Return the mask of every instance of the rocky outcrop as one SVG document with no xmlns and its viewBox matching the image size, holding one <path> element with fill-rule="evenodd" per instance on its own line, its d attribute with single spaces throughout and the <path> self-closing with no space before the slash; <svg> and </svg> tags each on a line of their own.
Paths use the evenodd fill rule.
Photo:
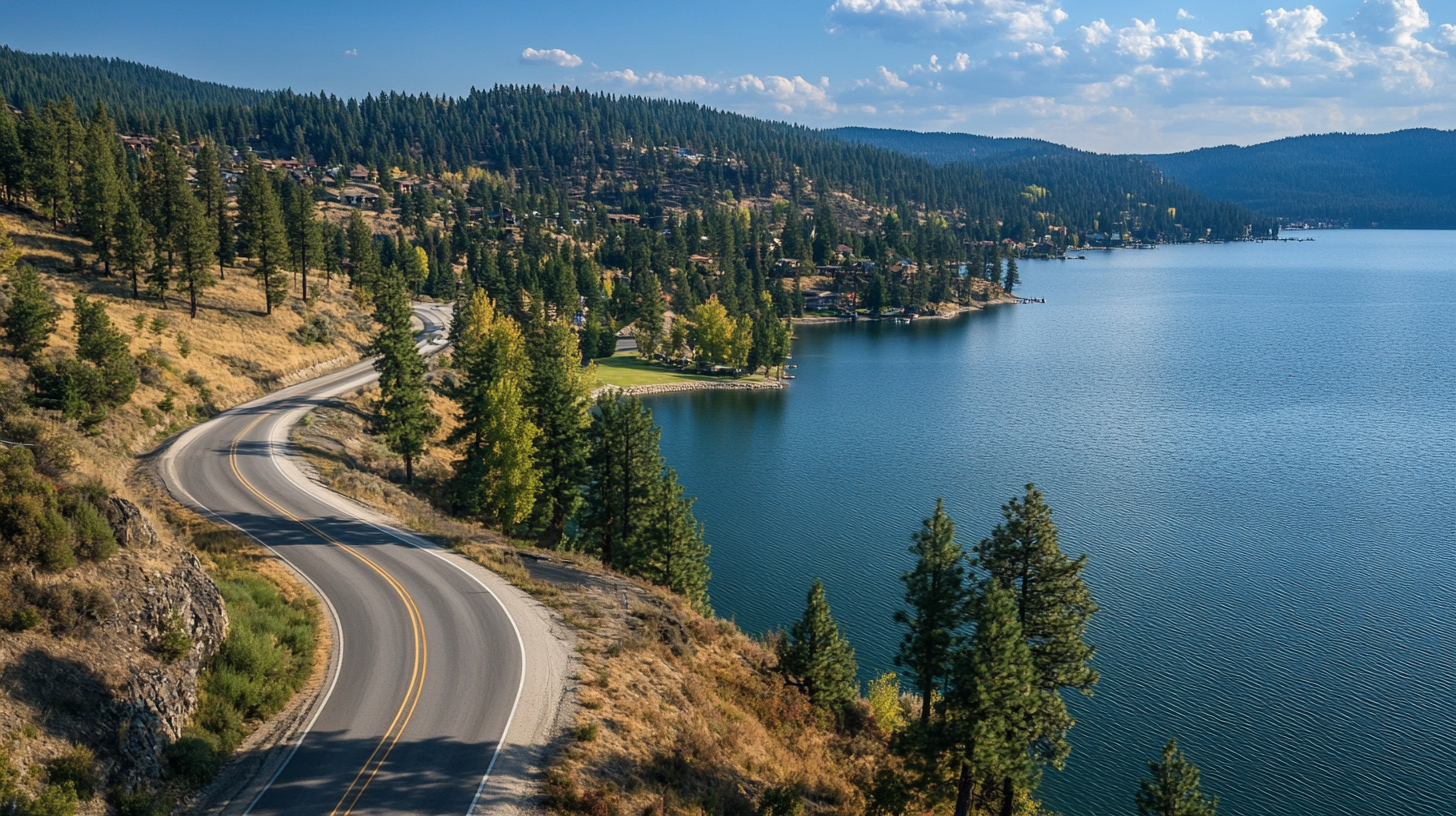
<svg viewBox="0 0 1456 816">
<path fill-rule="evenodd" d="M 130 548 L 151 548 L 157 544 L 157 536 L 155 531 L 136 505 L 127 499 L 114 496 L 109 499 L 106 516 L 120 546 Z"/>
<path fill-rule="evenodd" d="M 115 597 L 117 613 L 104 624 L 155 643 L 171 628 L 180 625 L 193 643 L 186 654 L 173 662 L 150 666 L 134 673 L 114 694 L 111 710 L 103 713 L 115 721 L 118 740 L 117 780 L 129 787 L 142 780 L 160 777 L 162 770 L 162 755 L 167 745 L 180 737 L 198 705 L 199 673 L 227 636 L 228 619 L 223 598 L 195 554 L 183 551 L 170 571 L 148 569 L 145 562 L 127 565 L 125 586 Z M 130 548 L 156 542 L 156 531 L 134 505 L 122 499 L 113 499 L 117 540 Z"/>
</svg>

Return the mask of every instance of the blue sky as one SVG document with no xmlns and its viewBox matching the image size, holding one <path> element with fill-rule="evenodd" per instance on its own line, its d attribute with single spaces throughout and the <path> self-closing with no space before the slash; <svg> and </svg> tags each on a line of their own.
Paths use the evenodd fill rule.
<svg viewBox="0 0 1456 816">
<path fill-rule="evenodd" d="M 1299 0 L 1280 6 L 1265 0 L 800 0 L 717 2 L 272 3 L 169 4 L 0 0 L 0 43 L 26 51 L 89 53 L 141 61 L 203 79 L 257 88 L 290 88 L 357 96 L 383 89 L 452 94 L 500 83 L 554 84 L 695 100 L 718 107 L 817 126 L 858 125 L 1040 137 L 1088 149 L 1116 152 L 1158 152 L 1327 131 L 1381 132 L 1410 126 L 1456 128 L 1456 2 L 1446 0 Z"/>
</svg>

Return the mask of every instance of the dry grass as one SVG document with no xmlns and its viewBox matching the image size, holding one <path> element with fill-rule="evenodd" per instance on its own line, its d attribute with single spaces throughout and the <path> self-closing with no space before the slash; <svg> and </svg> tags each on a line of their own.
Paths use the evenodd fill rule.
<svg viewBox="0 0 1456 816">
<path fill-rule="evenodd" d="M 2 213 L 0 219 L 24 254 L 23 260 L 42 270 L 47 289 L 62 311 L 48 354 L 74 353 L 73 296 L 79 293 L 104 300 L 114 325 L 131 336 L 132 353 L 145 356 L 141 382 L 130 403 L 115 410 L 98 429 L 98 436 L 119 455 L 149 451 L 164 437 L 197 420 L 256 397 L 280 384 L 286 376 L 306 368 L 341 366 L 358 360 L 373 328 L 341 280 L 328 285 L 322 273 L 312 273 L 309 284 L 316 294 L 312 305 L 295 298 L 265 317 L 260 289 L 248 270 L 228 269 L 225 279 L 199 296 L 199 317 L 189 319 L 185 299 L 174 294 L 165 305 L 143 293 L 140 300 L 132 300 L 129 282 L 119 274 L 108 278 L 90 270 L 76 272 L 72 257 L 87 250 L 84 240 L 52 232 L 45 223 Z M 335 328 L 336 340 L 329 345 L 304 345 L 298 334 L 307 316 L 321 314 Z M 170 392 L 175 407 L 169 413 L 158 407 Z M 10 373 L 23 379 L 23 368 Z"/>
<path fill-rule="evenodd" d="M 261 575 L 290 599 L 308 594 L 289 572 L 257 546 L 192 515 L 155 486 L 134 459 L 176 431 L 215 412 L 256 397 L 300 369 L 341 365 L 358 359 L 370 330 L 368 319 L 338 280 L 310 305 L 295 300 L 265 318 L 257 283 L 243 270 L 227 270 L 227 278 L 201 296 L 198 319 L 190 320 L 183 299 L 173 296 L 165 309 L 154 299 L 131 300 L 129 283 L 119 275 L 107 278 L 91 267 L 86 242 L 31 219 L 0 211 L 0 219 L 26 261 L 41 270 L 45 287 L 62 311 L 47 354 L 74 354 L 72 299 L 77 292 L 105 301 L 114 324 L 132 337 L 131 351 L 144 361 L 141 384 L 127 405 L 114 409 L 92 437 L 48 412 L 34 412 L 52 435 L 74 451 L 74 465 L 61 481 L 100 481 L 110 493 L 136 503 L 158 535 L 155 545 L 125 547 L 105 563 L 85 562 L 61 574 L 4 568 L 0 581 L 24 572 L 40 583 L 101 587 L 116 603 L 115 615 L 61 634 L 41 628 L 0 636 L 0 753 L 7 753 L 32 788 L 45 778 L 39 767 L 79 742 L 94 747 L 103 776 L 124 770 L 116 766 L 117 732 L 103 733 L 107 719 L 95 714 L 103 706 L 129 698 L 128 684 L 145 673 L 181 670 L 160 660 L 153 646 L 166 622 L 150 600 L 153 583 L 189 570 L 196 542 L 228 538 L 224 565 L 217 550 L 200 552 L 204 569 Z M 304 345 L 297 335 L 307 316 L 315 313 L 327 316 L 338 334 L 333 345 Z M 11 357 L 0 357 L 0 378 L 16 384 L 27 382 L 27 368 Z M 101 797 L 83 804 L 80 813 L 103 813 L 107 807 Z M 172 393 L 171 412 L 158 406 Z M 144 323 L 140 332 L 133 321 L 139 315 Z"/>
<path fill-rule="evenodd" d="M 593 559 L 574 554 L 530 552 L 551 558 L 548 568 L 520 555 L 531 550 L 491 530 L 447 516 L 427 500 L 435 488 L 424 479 L 411 491 L 390 480 L 401 476 L 400 462 L 369 437 L 364 413 L 369 394 L 355 394 L 313 412 L 294 437 L 327 485 L 396 517 L 415 530 L 434 536 L 537 596 L 576 629 L 581 666 L 576 719 L 548 773 L 546 802 L 557 812 L 612 816 L 643 814 L 754 814 L 767 791 L 792 787 L 801 791 L 809 811 L 826 814 L 863 814 L 867 792 L 880 770 L 897 767 L 887 741 L 863 710 L 855 709 L 845 730 L 779 677 L 773 652 L 723 620 L 705 618 L 662 589 L 603 570 Z M 449 453 L 435 452 L 430 468 L 448 468 Z"/>
</svg>

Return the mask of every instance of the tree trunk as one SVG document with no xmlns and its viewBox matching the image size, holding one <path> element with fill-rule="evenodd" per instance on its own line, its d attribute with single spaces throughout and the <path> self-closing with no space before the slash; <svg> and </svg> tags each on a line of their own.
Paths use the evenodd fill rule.
<svg viewBox="0 0 1456 816">
<path fill-rule="evenodd" d="M 963 760 L 961 764 L 957 792 L 954 816 L 969 816 L 973 783 L 971 776 L 969 763 Z"/>
<path fill-rule="evenodd" d="M 1014 796 L 1014 785 L 1011 776 L 1004 777 L 1000 812 L 1000 816 L 1012 816 L 1013 812 Z"/>
<path fill-rule="evenodd" d="M 406 471 L 406 481 L 407 485 L 412 485 L 413 481 L 413 455 L 407 452 L 404 456 Z"/>
<path fill-rule="evenodd" d="M 195 280 L 190 280 L 189 285 L 190 319 L 196 319 L 197 307 L 196 284 Z"/>
</svg>

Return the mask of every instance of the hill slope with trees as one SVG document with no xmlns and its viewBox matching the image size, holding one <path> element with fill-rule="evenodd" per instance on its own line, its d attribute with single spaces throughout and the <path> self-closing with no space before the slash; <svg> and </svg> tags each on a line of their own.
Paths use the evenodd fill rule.
<svg viewBox="0 0 1456 816">
<path fill-rule="evenodd" d="M 873 128 L 840 128 L 826 132 L 850 142 L 881 147 L 941 165 L 959 162 L 975 164 L 1018 178 L 1015 167 L 1035 166 L 1037 161 L 1075 163 L 1088 180 L 1108 177 L 1090 168 L 1126 162 L 1162 172 L 1200 196 L 1232 203 L 1283 222 L 1319 222 L 1361 228 L 1456 228 L 1456 166 L 1432 158 L 1456 153 L 1456 131 L 1414 129 L 1371 135 L 1336 133 L 1295 137 L 1244 147 L 1228 145 L 1170 154 L 1126 156 L 1092 154 L 1042 140 L 1025 138 L 997 138 L 955 133 L 929 133 Z"/>
</svg>

